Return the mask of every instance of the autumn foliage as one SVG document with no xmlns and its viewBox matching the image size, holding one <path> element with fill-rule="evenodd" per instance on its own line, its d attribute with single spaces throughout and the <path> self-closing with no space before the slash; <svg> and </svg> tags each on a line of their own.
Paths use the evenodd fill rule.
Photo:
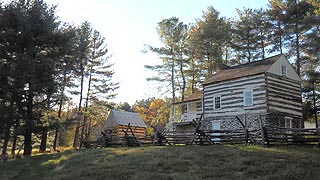
<svg viewBox="0 0 320 180">
<path fill-rule="evenodd" d="M 141 115 L 147 126 L 147 133 L 148 135 L 152 135 L 154 133 L 154 129 L 150 126 L 153 126 L 162 129 L 164 128 L 170 117 L 170 107 L 167 102 L 166 100 L 157 98 L 151 98 L 146 100 L 142 100 L 136 103 L 133 107 L 133 109 Z"/>
</svg>

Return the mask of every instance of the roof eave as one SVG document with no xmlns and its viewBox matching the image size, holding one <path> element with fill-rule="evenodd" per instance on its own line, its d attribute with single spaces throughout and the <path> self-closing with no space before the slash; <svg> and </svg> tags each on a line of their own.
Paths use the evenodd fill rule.
<svg viewBox="0 0 320 180">
<path fill-rule="evenodd" d="M 260 72 L 248 75 L 237 77 L 223 80 L 211 82 L 201 84 L 203 85 L 203 86 L 211 84 L 219 83 L 220 82 L 233 80 L 238 79 L 244 77 L 255 76 L 253 75 L 263 74 L 267 72 L 265 71 L 261 72 Z"/>
<path fill-rule="evenodd" d="M 185 103 L 197 101 L 201 101 L 201 98 L 197 99 L 189 100 L 179 102 L 175 102 L 174 105 L 176 105 Z"/>
</svg>

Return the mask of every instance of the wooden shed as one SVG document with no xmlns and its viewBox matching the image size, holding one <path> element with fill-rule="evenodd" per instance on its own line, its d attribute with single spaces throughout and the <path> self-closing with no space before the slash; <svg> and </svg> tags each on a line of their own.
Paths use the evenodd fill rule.
<svg viewBox="0 0 320 180">
<path fill-rule="evenodd" d="M 121 111 L 119 110 L 111 110 L 104 125 L 104 131 L 110 133 L 113 140 L 120 142 L 122 142 L 124 138 L 125 134 L 124 130 L 125 131 L 132 135 L 131 131 L 131 129 L 133 133 L 139 140 L 143 140 L 145 138 L 146 130 L 146 126 L 142 118 L 139 113 Z"/>
</svg>

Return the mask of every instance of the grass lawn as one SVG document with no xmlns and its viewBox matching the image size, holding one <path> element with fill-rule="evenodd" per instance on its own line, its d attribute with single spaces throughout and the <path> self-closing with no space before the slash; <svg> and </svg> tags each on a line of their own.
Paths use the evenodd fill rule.
<svg viewBox="0 0 320 180">
<path fill-rule="evenodd" d="M 104 179 L 149 179 L 153 180 L 158 179 L 179 179 L 183 180 L 206 179 L 277 179 L 281 180 L 290 179 L 320 179 L 320 150 L 309 147 L 299 147 L 295 146 L 281 147 L 263 148 L 256 146 L 229 146 L 216 145 L 212 146 L 175 146 L 153 147 L 121 148 L 113 148 L 82 150 L 71 150 L 60 153 L 40 155 L 4 162 L 0 162 L 0 180 L 11 179 L 17 180 L 22 179 L 28 179 L 32 180 L 41 179 L 57 179 L 76 180 L 95 179 L 99 180 Z"/>
</svg>

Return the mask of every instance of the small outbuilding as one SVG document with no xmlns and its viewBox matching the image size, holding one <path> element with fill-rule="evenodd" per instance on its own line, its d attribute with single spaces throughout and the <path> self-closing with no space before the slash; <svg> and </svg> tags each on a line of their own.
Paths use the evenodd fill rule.
<svg viewBox="0 0 320 180">
<path fill-rule="evenodd" d="M 131 136 L 133 131 L 134 136 L 140 140 L 144 140 L 146 133 L 146 125 L 143 120 L 139 113 L 121 111 L 119 110 L 111 110 L 109 114 L 103 128 L 104 132 L 109 133 L 110 133 L 111 136 L 113 140 L 117 140 L 120 142 L 124 139 L 125 135 L 125 131 L 126 132 Z"/>
</svg>

